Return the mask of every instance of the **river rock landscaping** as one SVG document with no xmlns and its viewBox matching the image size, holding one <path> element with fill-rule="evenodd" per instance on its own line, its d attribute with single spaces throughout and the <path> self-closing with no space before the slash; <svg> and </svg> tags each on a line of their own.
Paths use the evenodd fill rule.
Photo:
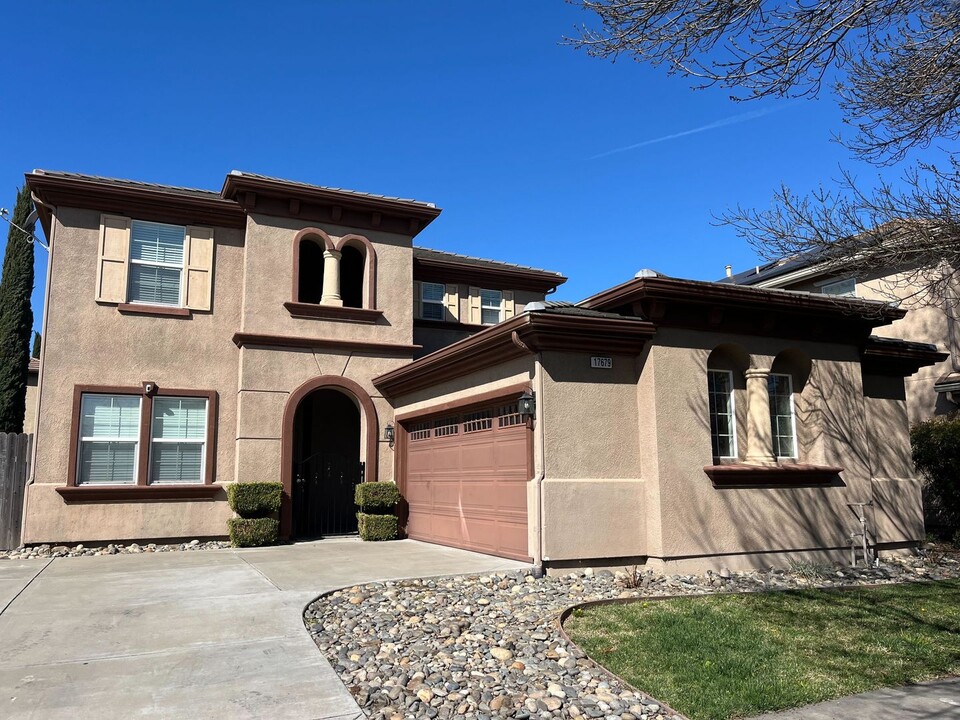
<svg viewBox="0 0 960 720">
<path fill-rule="evenodd" d="M 797 565 L 790 569 L 660 576 L 650 573 L 586 571 L 537 579 L 529 573 L 499 573 L 477 576 L 376 583 L 342 589 L 320 598 L 306 608 L 304 620 L 319 649 L 329 660 L 366 714 L 373 720 L 531 718 L 602 718 L 606 720 L 653 720 L 680 716 L 604 671 L 559 632 L 558 615 L 572 605 L 597 599 L 760 591 L 792 588 L 833 587 L 960 578 L 960 562 L 955 555 L 936 552 L 918 557 L 890 561 L 875 569 Z"/>
<path fill-rule="evenodd" d="M 74 546 L 45 544 L 18 548 L 10 551 L 0 551 L 0 559 L 33 559 L 128 554 L 212 550 L 228 548 L 231 544 L 226 541 L 201 541 L 196 539 L 188 542 L 176 544 L 144 544 L 132 543 L 128 545 L 112 544 L 91 547 L 80 544 Z"/>
</svg>

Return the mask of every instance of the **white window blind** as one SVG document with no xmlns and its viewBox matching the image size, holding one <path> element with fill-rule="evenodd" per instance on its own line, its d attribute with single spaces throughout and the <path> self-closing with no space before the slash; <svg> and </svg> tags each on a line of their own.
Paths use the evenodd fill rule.
<svg viewBox="0 0 960 720">
<path fill-rule="evenodd" d="M 503 298 L 503 293 L 497 290 L 480 289 L 481 303 L 481 323 L 485 325 L 490 325 L 498 323 L 502 320 Z"/>
<path fill-rule="evenodd" d="M 423 319 L 443 321 L 445 317 L 445 308 L 444 303 L 445 285 L 438 283 L 421 282 L 421 314 Z"/>
<path fill-rule="evenodd" d="M 207 428 L 207 400 L 202 398 L 156 397 L 153 401 L 151 460 L 149 482 L 153 484 L 202 483 L 205 463 Z"/>
<path fill-rule="evenodd" d="M 81 401 L 79 465 L 77 484 L 134 484 L 136 478 L 140 420 L 140 398 L 133 396 L 120 396 L 84 394 Z"/>
<path fill-rule="evenodd" d="M 133 303 L 179 306 L 183 303 L 181 290 L 184 261 L 185 227 L 144 221 L 133 221 L 131 231 L 128 300 Z"/>
</svg>

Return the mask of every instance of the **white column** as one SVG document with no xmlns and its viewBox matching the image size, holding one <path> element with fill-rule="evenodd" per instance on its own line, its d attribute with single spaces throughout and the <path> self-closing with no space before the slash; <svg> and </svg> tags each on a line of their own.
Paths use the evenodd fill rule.
<svg viewBox="0 0 960 720">
<path fill-rule="evenodd" d="M 747 464 L 768 465 L 776 464 L 776 459 L 773 453 L 773 441 L 770 417 L 768 379 L 770 373 L 769 369 L 750 368 L 745 373 L 748 404 L 747 447 L 745 460 Z"/>
<path fill-rule="evenodd" d="M 339 292 L 340 290 L 340 264 L 341 252 L 333 250 L 324 250 L 323 256 L 324 260 L 323 285 L 322 291 L 321 304 L 339 306 L 343 307 L 343 302 Z"/>
</svg>

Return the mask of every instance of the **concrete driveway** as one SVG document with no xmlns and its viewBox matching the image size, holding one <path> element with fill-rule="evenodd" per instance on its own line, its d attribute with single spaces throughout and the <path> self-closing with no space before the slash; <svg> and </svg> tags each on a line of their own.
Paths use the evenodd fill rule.
<svg viewBox="0 0 960 720">
<path fill-rule="evenodd" d="M 368 543 L 347 539 L 252 550 L 229 550 L 69 558 L 29 561 L 0 561 L 0 717 L 9 719 L 210 718 L 270 718 L 274 720 L 338 720 L 362 717 L 359 709 L 315 646 L 302 623 L 302 608 L 320 592 L 367 581 L 519 569 L 523 563 L 408 540 L 386 543 Z"/>
</svg>

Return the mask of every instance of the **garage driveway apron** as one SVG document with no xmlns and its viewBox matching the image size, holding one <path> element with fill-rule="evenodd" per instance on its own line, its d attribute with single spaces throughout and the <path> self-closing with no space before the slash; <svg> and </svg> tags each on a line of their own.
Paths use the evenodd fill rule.
<svg viewBox="0 0 960 720">
<path fill-rule="evenodd" d="M 521 569 L 522 563 L 409 540 L 378 544 L 343 538 L 265 549 L 157 553 L 0 562 L 0 716 L 8 719 L 159 718 L 269 718 L 277 720 L 342 720 L 362 717 L 359 709 L 312 641 L 302 622 L 302 608 L 319 593 L 349 585 L 379 580 Z"/>
</svg>

